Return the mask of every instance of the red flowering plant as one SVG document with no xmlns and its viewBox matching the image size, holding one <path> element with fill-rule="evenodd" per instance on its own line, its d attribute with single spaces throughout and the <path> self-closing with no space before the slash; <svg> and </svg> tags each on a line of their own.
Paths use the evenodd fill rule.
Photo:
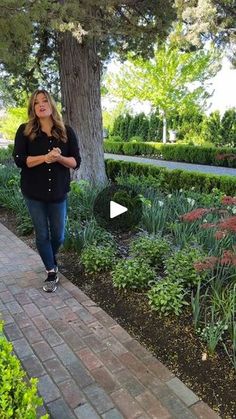
<svg viewBox="0 0 236 419">
<path fill-rule="evenodd" d="M 196 223 L 196 221 L 200 221 L 198 225 L 199 230 L 196 233 L 196 240 L 209 255 L 203 260 L 193 265 L 198 272 L 206 271 L 217 273 L 215 271 L 223 273 L 223 277 L 236 274 L 236 215 L 233 215 L 236 204 L 236 197 L 224 196 L 221 201 L 221 208 L 199 208 L 192 211 L 181 216 L 181 220 L 185 223 Z"/>
</svg>

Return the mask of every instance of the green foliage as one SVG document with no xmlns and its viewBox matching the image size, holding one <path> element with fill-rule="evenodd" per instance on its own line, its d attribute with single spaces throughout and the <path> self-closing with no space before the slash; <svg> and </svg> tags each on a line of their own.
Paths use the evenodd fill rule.
<svg viewBox="0 0 236 419">
<path fill-rule="evenodd" d="M 132 137 L 129 139 L 129 141 L 134 143 L 137 142 L 142 142 L 142 137 L 137 135 Z"/>
<path fill-rule="evenodd" d="M 104 147 L 104 152 L 108 153 L 123 154 L 123 147 L 125 143 L 123 142 L 116 142 L 110 141 L 110 138 L 114 139 L 112 138 L 114 137 L 110 137 L 109 140 L 104 141 L 103 145 Z M 116 137 L 119 138 L 121 137 Z M 115 136 L 114 138 L 116 138 Z"/>
<path fill-rule="evenodd" d="M 210 193 L 215 188 L 227 195 L 235 196 L 236 181 L 234 176 L 226 176 L 210 175 L 197 172 L 188 172 L 180 169 L 170 170 L 164 168 L 160 168 L 152 165 L 146 164 L 123 161 L 108 160 L 105 161 L 106 165 L 107 175 L 111 180 L 115 180 L 116 177 L 121 175 L 125 177 L 131 174 L 133 175 L 142 176 L 150 175 L 157 179 L 157 182 L 161 173 L 162 178 L 162 182 L 165 186 L 166 191 L 172 192 L 180 189 L 189 190 L 194 187 L 197 192 Z"/>
<path fill-rule="evenodd" d="M 115 249 L 112 247 L 96 245 L 89 245 L 82 251 L 80 259 L 85 268 L 85 273 L 96 273 L 110 270 L 114 266 L 116 253 Z"/>
<path fill-rule="evenodd" d="M 129 60 L 122 65 L 119 73 L 113 77 L 108 77 L 107 84 L 108 91 L 116 96 L 130 100 L 135 98 L 143 101 L 148 100 L 155 109 L 161 109 L 169 123 L 172 114 L 176 112 L 183 115 L 187 110 L 189 114 L 197 111 L 200 106 L 204 106 L 206 98 L 210 96 L 204 86 L 204 82 L 216 74 L 219 68 L 216 64 L 218 60 L 218 54 L 212 50 L 180 50 L 178 45 L 172 42 L 171 38 L 175 35 L 171 33 L 167 42 L 160 45 L 155 45 L 154 57 L 148 61 L 134 54 L 129 54 Z M 194 88 L 192 88 L 194 82 L 198 82 Z M 191 83 L 191 90 L 189 87 Z"/>
<path fill-rule="evenodd" d="M 102 187 L 96 187 L 87 181 L 83 180 L 78 181 L 71 181 L 71 190 L 68 197 L 68 210 L 69 218 L 85 220 L 91 219 L 93 215 L 93 208 L 95 200 L 98 194 Z"/>
<path fill-rule="evenodd" d="M 235 148 L 236 144 L 236 108 L 234 108 L 226 110 L 221 120 L 221 128 L 222 144 L 225 144 Z"/>
<path fill-rule="evenodd" d="M 152 309 L 166 315 L 173 313 L 178 316 L 182 311 L 184 307 L 187 303 L 184 299 L 186 292 L 184 288 L 182 283 L 174 282 L 170 279 L 166 278 L 160 280 L 148 291 L 148 295 L 149 303 Z"/>
<path fill-rule="evenodd" d="M 0 397 L 0 415 L 1 419 L 8 419 L 12 418 L 17 419 L 36 419 L 37 415 L 37 407 L 42 405 L 43 403 L 42 399 L 37 396 L 37 384 L 38 380 L 32 377 L 29 382 L 26 379 L 26 374 L 23 370 L 19 361 L 13 353 L 13 345 L 7 341 L 3 334 L 3 326 L 1 321 L 0 323 L 0 386 L 1 390 Z M 45 415 L 40 418 L 45 419 L 49 418 L 49 415 Z"/>
<path fill-rule="evenodd" d="M 143 201 L 143 209 L 141 223 L 142 227 L 149 233 L 155 235 L 161 235 L 165 234 L 167 225 L 168 217 L 168 210 L 161 199 L 157 198 L 152 201 L 151 203 L 148 199 Z"/>
<path fill-rule="evenodd" d="M 163 128 L 162 123 L 162 119 L 159 115 L 158 113 L 153 113 L 150 115 L 149 124 L 148 137 L 148 141 L 160 141 L 162 137 L 162 132 Z"/>
<path fill-rule="evenodd" d="M 65 239 L 63 246 L 65 250 L 73 250 L 80 254 L 84 248 L 90 245 L 102 245 L 109 244 L 110 246 L 114 246 L 113 236 L 108 232 L 99 226 L 96 221 L 92 219 L 88 221 L 82 222 L 72 218 L 68 218 L 66 226 Z"/>
<path fill-rule="evenodd" d="M 164 144 L 152 142 L 140 142 L 140 137 L 134 137 L 128 142 L 117 142 L 104 141 L 104 148 L 105 152 L 116 153 L 128 155 L 141 155 L 154 156 L 170 161 L 176 161 L 197 164 L 203 164 L 228 167 L 236 167 L 236 149 L 227 147 L 216 147 L 212 145 L 208 146 L 202 145 L 193 145 L 180 143 L 176 144 Z"/>
<path fill-rule="evenodd" d="M 10 140 L 14 140 L 16 131 L 20 124 L 21 124 L 27 121 L 27 109 L 25 108 L 8 108 L 6 116 L 0 118 L 0 131 L 6 139 Z"/>
<path fill-rule="evenodd" d="M 213 111 L 208 118 L 205 118 L 203 125 L 203 136 L 206 141 L 210 141 L 216 145 L 220 145 L 222 142 L 221 121 L 220 115 L 219 111 Z"/>
<path fill-rule="evenodd" d="M 155 273 L 153 269 L 144 261 L 137 258 L 131 258 L 133 259 L 122 260 L 117 263 L 112 273 L 112 278 L 114 286 L 120 289 L 125 288 L 140 289 L 148 287 L 151 281 L 153 281 L 155 277 Z"/>
<path fill-rule="evenodd" d="M 117 135 L 112 135 L 114 136 L 109 136 L 109 137 L 106 141 L 106 143 L 109 142 L 122 143 L 122 139 L 121 136 Z"/>
<path fill-rule="evenodd" d="M 214 306 L 211 306 L 210 309 L 211 313 L 211 317 L 210 322 L 206 322 L 205 326 L 199 333 L 200 336 L 203 341 L 206 342 L 207 348 L 210 355 L 213 355 L 219 342 L 222 341 L 222 337 L 224 333 L 225 330 L 227 330 L 227 325 L 221 320 L 219 320 L 215 314 Z"/>
<path fill-rule="evenodd" d="M 169 281 L 184 284 L 182 285 L 186 287 L 196 285 L 207 275 L 204 272 L 201 276 L 194 268 L 194 263 L 201 261 L 204 257 L 204 253 L 197 248 L 192 248 L 187 246 L 182 249 L 174 253 L 170 258 L 166 259 L 165 264 L 165 271 L 166 277 Z"/>
<path fill-rule="evenodd" d="M 112 133 L 112 137 L 109 138 L 109 141 L 113 136 L 117 136 L 122 138 L 126 141 L 131 141 L 135 139 L 139 142 L 142 141 L 152 141 L 160 139 L 162 135 L 162 123 L 160 117 L 157 113 L 152 113 L 149 117 L 142 113 L 133 116 L 129 115 L 120 115 L 115 119 Z M 125 137 L 121 136 L 125 131 Z"/>
<path fill-rule="evenodd" d="M 136 238 L 132 241 L 130 247 L 131 251 L 131 255 L 147 262 L 151 265 L 159 269 L 163 267 L 163 262 L 170 253 L 170 243 L 164 238 L 153 236 L 145 236 Z"/>
</svg>

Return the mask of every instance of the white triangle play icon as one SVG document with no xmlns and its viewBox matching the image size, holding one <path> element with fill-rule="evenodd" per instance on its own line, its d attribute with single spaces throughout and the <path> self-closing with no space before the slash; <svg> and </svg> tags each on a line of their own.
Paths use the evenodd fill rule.
<svg viewBox="0 0 236 419">
<path fill-rule="evenodd" d="M 128 211 L 128 208 L 125 207 L 113 201 L 110 201 L 110 218 L 114 218 L 127 211 Z"/>
</svg>

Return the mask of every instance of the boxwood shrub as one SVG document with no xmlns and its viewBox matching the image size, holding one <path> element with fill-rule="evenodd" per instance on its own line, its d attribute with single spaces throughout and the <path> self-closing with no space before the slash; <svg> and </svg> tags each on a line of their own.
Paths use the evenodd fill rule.
<svg viewBox="0 0 236 419">
<path fill-rule="evenodd" d="M 181 170 L 182 169 L 169 170 L 165 168 L 155 166 L 151 164 L 131 162 L 107 159 L 105 162 L 108 178 L 114 181 L 118 175 L 125 176 L 132 174 L 139 176 L 146 176 L 150 175 L 157 178 L 161 175 L 163 179 L 163 184 L 167 185 L 169 193 L 170 192 L 181 189 L 188 190 L 195 186 L 195 191 L 208 193 L 212 193 L 212 189 L 216 188 L 227 195 L 235 196 L 236 190 L 236 177 L 232 176 L 218 175 L 205 174 L 197 172 Z"/>
</svg>

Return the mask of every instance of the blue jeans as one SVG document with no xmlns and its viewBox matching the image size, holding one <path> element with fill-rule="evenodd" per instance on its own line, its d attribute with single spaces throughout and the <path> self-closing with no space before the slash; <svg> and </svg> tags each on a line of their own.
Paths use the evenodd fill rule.
<svg viewBox="0 0 236 419">
<path fill-rule="evenodd" d="M 56 255 L 60 247 L 64 240 L 67 209 L 67 199 L 59 203 L 48 203 L 24 197 L 34 226 L 36 239 L 36 245 L 40 256 L 45 266 L 46 270 L 50 270 L 54 269 L 57 263 L 56 260 Z"/>
</svg>

